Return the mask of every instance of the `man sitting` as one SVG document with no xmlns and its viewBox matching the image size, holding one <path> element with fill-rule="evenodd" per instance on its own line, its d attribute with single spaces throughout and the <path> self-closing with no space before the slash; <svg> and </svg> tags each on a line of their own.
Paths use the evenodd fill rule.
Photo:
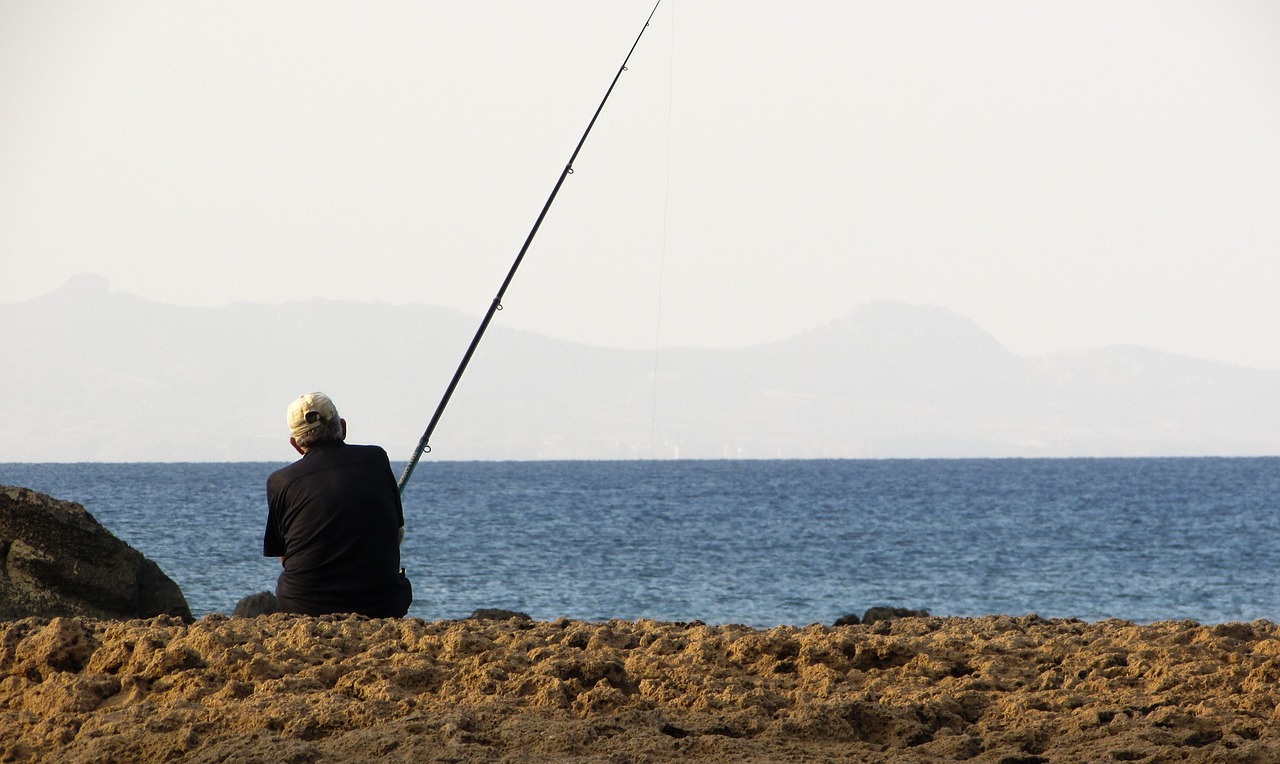
<svg viewBox="0 0 1280 764">
<path fill-rule="evenodd" d="M 303 458 L 269 475 L 267 485 L 268 515 L 263 548 L 265 556 L 280 556 L 284 568 L 277 581 L 276 593 L 282 611 L 316 615 L 331 613 L 357 613 L 372 617 L 403 617 L 412 601 L 412 588 L 400 565 L 399 546 L 404 534 L 403 511 L 397 484 L 385 451 L 379 446 L 345 444 L 347 427 L 331 400 L 322 393 L 310 393 L 295 400 L 288 408 L 287 421 L 291 432 L 290 443 Z"/>
</svg>

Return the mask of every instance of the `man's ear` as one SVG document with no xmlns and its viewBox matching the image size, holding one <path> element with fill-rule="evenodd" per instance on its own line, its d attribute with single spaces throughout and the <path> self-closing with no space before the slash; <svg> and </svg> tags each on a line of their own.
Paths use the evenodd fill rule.
<svg viewBox="0 0 1280 764">
<path fill-rule="evenodd" d="M 341 439 L 345 441 L 347 434 L 347 424 L 344 418 L 340 418 L 341 434 Z"/>
<path fill-rule="evenodd" d="M 295 437 L 290 437 L 289 442 L 292 447 L 301 455 L 305 455 L 304 451 L 298 444 Z"/>
</svg>

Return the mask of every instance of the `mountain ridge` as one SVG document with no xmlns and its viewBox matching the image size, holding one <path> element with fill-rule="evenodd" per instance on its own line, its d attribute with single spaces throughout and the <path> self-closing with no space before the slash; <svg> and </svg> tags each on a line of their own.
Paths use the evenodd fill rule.
<svg viewBox="0 0 1280 764">
<path fill-rule="evenodd" d="M 655 351 L 601 349 L 493 324 L 435 432 L 436 459 L 805 458 L 1266 455 L 1280 454 L 1280 371 L 1259 370 L 1126 345 L 1027 358 L 1013 354 L 970 319 L 943 308 L 882 301 L 857 307 L 849 315 L 782 340 L 734 349 L 666 348 Z M 0 379 L 11 400 L 0 428 L 0 461 L 288 461 L 282 412 L 291 398 L 321 388 L 337 400 L 357 442 L 381 442 L 396 460 L 416 442 L 475 329 L 476 319 L 445 308 L 318 299 L 274 305 L 238 301 L 218 309 L 174 306 L 111 290 L 104 278 L 82 275 L 51 294 L 0 306 L 0 333 L 7 351 Z"/>
</svg>

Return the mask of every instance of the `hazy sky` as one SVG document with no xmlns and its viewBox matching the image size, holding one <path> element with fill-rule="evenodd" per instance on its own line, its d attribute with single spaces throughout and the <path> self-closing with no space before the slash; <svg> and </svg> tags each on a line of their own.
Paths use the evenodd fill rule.
<svg viewBox="0 0 1280 764">
<path fill-rule="evenodd" d="M 1266 2 L 856 2 L 849 0 L 664 0 L 507 296 L 503 324 L 610 347 L 735 346 L 783 337 L 843 316 L 858 304 L 884 298 L 946 306 L 973 319 L 1020 354 L 1130 343 L 1273 369 L 1280 363 L 1280 3 Z M 602 0 L 349 3 L 0 0 L 0 303 L 52 292 L 77 272 L 101 273 L 115 289 L 177 304 L 217 306 L 240 300 L 277 303 L 314 297 L 445 306 L 483 313 L 651 6 L 650 0 Z"/>
</svg>

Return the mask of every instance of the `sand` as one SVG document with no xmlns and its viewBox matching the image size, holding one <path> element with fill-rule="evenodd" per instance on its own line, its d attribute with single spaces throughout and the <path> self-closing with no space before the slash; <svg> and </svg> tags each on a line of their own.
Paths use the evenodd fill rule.
<svg viewBox="0 0 1280 764">
<path fill-rule="evenodd" d="M 253 618 L 207 617 L 188 625 L 174 618 L 121 622 L 68 618 L 0 622 L 0 758 L 4 761 L 391 762 L 956 762 L 1280 762 L 1280 632 L 1271 622 L 1206 626 L 1184 621 L 1142 625 L 1019 617 L 909 618 L 869 626 L 752 628 L 654 622 L 405 621 L 278 615 Z"/>
</svg>

